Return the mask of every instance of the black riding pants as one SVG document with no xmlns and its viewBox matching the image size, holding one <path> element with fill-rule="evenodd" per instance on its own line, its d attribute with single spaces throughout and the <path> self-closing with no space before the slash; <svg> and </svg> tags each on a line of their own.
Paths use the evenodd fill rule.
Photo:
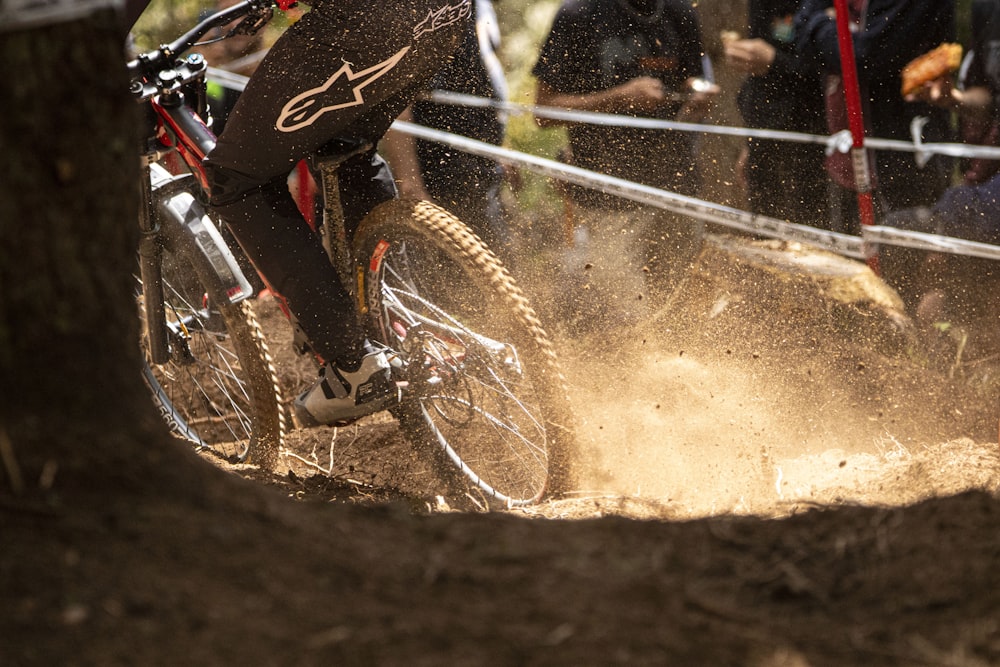
<svg viewBox="0 0 1000 667">
<path fill-rule="evenodd" d="M 395 118 L 409 105 L 434 72 L 442 66 L 461 41 L 471 14 L 470 0 L 322 0 L 282 35 L 252 77 L 237 103 L 216 146 L 206 160 L 214 211 L 224 220 L 266 281 L 285 301 L 318 354 L 328 360 L 356 361 L 363 335 L 354 308 L 316 234 L 304 223 L 285 184 L 293 165 L 329 141 L 340 137 L 369 140 L 375 146 Z M 341 168 L 341 189 L 349 233 L 374 205 L 396 195 L 386 164 L 373 153 L 349 160 Z"/>
</svg>

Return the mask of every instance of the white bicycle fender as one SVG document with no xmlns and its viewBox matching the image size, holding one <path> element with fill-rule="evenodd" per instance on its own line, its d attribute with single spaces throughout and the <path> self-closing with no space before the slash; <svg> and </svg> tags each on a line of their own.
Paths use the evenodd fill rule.
<svg viewBox="0 0 1000 667">
<path fill-rule="evenodd" d="M 214 223 L 190 190 L 194 177 L 190 175 L 172 175 L 159 165 L 153 164 L 150 169 L 153 194 L 160 212 L 174 218 L 190 231 L 195 245 L 221 280 L 231 303 L 236 303 L 253 296 L 253 289 L 234 256 Z"/>
</svg>

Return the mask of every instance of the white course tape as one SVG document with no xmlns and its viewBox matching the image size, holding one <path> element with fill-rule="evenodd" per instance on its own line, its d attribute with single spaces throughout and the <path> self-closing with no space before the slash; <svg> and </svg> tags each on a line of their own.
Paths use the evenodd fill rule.
<svg viewBox="0 0 1000 667">
<path fill-rule="evenodd" d="M 429 93 L 427 98 L 442 104 L 476 107 L 489 107 L 515 114 L 530 114 L 541 117 L 572 122 L 582 122 L 600 125 L 651 129 L 674 130 L 823 145 L 828 154 L 835 152 L 849 153 L 853 142 L 849 129 L 830 135 L 814 135 L 806 133 L 680 122 L 666 120 L 625 116 L 519 104 L 452 92 L 436 90 Z M 1000 147 L 944 142 L 923 143 L 920 134 L 926 119 L 918 117 L 911 123 L 912 142 L 874 138 L 864 139 L 867 148 L 915 153 L 921 167 L 930 156 L 936 154 L 954 157 L 1000 159 Z M 247 77 L 211 66 L 208 70 L 209 78 L 223 86 L 241 91 L 245 88 Z"/>
<path fill-rule="evenodd" d="M 911 231 L 891 227 L 874 225 L 863 228 L 863 238 L 870 243 L 893 245 L 931 251 L 996 260 L 1000 260 L 1000 246 L 950 237 Z"/>
<path fill-rule="evenodd" d="M 706 124 L 686 123 L 659 119 L 641 118 L 611 114 L 516 104 L 445 91 L 433 91 L 428 98 L 443 104 L 500 108 L 512 113 L 523 113 L 556 120 L 611 126 L 684 131 L 825 145 L 828 154 L 836 151 L 847 153 L 852 147 L 853 141 L 849 130 L 843 130 L 833 135 L 815 135 L 804 133 Z M 961 143 L 937 142 L 923 143 L 920 134 L 926 119 L 917 116 L 911 124 L 912 142 L 873 138 L 865 138 L 865 146 L 874 149 L 891 150 L 915 153 L 925 164 L 927 156 L 935 154 L 957 157 L 1000 159 L 1000 147 L 983 146 Z"/>
<path fill-rule="evenodd" d="M 1000 260 L 1000 247 L 956 238 L 916 232 L 883 226 L 864 226 L 861 237 L 828 231 L 769 217 L 608 176 L 556 161 L 495 146 L 491 144 L 397 120 L 392 128 L 423 139 L 439 142 L 470 153 L 492 158 L 499 162 L 525 168 L 545 176 L 608 193 L 684 215 L 694 219 L 772 238 L 808 243 L 841 255 L 859 259 L 866 259 L 865 246 L 873 244 L 886 244 L 954 254 Z"/>
<path fill-rule="evenodd" d="M 427 140 L 445 144 L 463 151 L 493 159 L 501 163 L 524 168 L 544 176 L 615 195 L 699 220 L 770 238 L 807 243 L 841 255 L 863 260 L 869 247 L 884 244 L 996 260 L 1000 260 L 1000 247 L 956 238 L 916 232 L 883 226 L 864 226 L 861 237 L 828 231 L 761 215 L 609 176 L 552 160 L 500 147 L 466 137 L 396 120 L 393 129 Z M 703 125 L 542 108 L 538 106 L 531 111 L 549 117 L 632 126 L 720 133 L 827 145 L 839 138 L 787 132 Z M 526 112 L 529 107 L 461 94 L 435 91 L 430 99 L 483 107 L 495 107 L 518 113 Z M 876 148 L 876 143 L 917 152 L 947 149 L 950 155 L 979 155 L 975 148 L 962 144 L 912 144 L 868 139 L 865 145 Z M 242 91 L 248 77 L 209 67 L 209 77 L 222 85 Z M 1000 158 L 1000 149 L 993 148 L 981 156 Z"/>
</svg>

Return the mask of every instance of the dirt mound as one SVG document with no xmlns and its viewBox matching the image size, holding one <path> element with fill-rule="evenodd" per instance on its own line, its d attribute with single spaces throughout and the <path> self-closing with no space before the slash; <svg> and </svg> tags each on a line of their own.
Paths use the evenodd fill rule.
<svg viewBox="0 0 1000 667">
<path fill-rule="evenodd" d="M 721 266 L 694 274 L 677 304 L 644 329 L 558 340 L 577 408 L 588 479 L 573 495 L 523 510 L 478 514 L 449 511 L 433 497 L 433 484 L 390 420 L 381 415 L 348 428 L 294 431 L 275 476 L 245 466 L 226 476 L 203 465 L 187 449 L 166 447 L 143 468 L 166 476 L 76 489 L 70 506 L 56 494 L 43 506 L 0 497 L 0 655 L 5 665 L 354 665 L 722 665 L 772 667 L 836 666 L 1000 665 L 1000 614 L 996 602 L 1000 540 L 996 398 L 979 379 L 987 361 L 945 372 L 918 361 L 891 331 L 877 341 L 864 339 L 853 326 L 878 312 L 869 298 L 837 306 L 803 281 L 788 289 L 790 304 L 759 288 L 761 279 L 726 278 Z M 314 377 L 308 361 L 292 355 L 274 304 L 261 304 L 289 396 Z"/>
</svg>

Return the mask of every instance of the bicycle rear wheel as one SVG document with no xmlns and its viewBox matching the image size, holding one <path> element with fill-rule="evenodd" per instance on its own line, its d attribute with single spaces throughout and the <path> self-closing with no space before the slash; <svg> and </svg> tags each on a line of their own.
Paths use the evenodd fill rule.
<svg viewBox="0 0 1000 667">
<path fill-rule="evenodd" d="M 284 416 L 278 379 L 262 332 L 250 301 L 230 302 L 224 285 L 202 253 L 195 249 L 191 233 L 179 219 L 161 212 L 159 222 L 164 245 L 162 263 L 163 295 L 166 312 L 170 358 L 165 364 L 150 364 L 145 321 L 143 325 L 144 378 L 163 417 L 174 434 L 231 462 L 251 462 L 268 471 L 274 467 L 285 430 Z M 139 314 L 144 319 L 145 311 L 140 301 Z M 137 293 L 142 300 L 141 284 Z"/>
<path fill-rule="evenodd" d="M 458 219 L 428 202 L 389 201 L 376 208 L 363 222 L 354 239 L 370 336 L 398 353 L 405 396 L 395 413 L 412 443 L 428 450 L 450 492 L 476 491 L 491 506 L 515 506 L 537 502 L 547 494 L 563 492 L 570 486 L 571 419 L 565 384 L 552 345 L 527 300 L 495 255 Z"/>
</svg>

